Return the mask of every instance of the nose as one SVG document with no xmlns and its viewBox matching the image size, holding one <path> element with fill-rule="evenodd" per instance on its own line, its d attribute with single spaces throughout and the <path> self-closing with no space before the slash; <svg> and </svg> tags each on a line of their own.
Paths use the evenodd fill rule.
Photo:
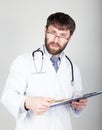
<svg viewBox="0 0 102 130">
<path fill-rule="evenodd" d="M 56 44 L 58 41 L 59 43 L 59 36 L 55 36 L 54 40 Z"/>
</svg>

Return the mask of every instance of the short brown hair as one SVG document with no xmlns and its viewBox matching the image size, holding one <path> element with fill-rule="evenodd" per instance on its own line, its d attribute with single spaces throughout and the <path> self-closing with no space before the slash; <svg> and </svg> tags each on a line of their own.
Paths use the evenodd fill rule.
<svg viewBox="0 0 102 130">
<path fill-rule="evenodd" d="M 51 25 L 52 25 L 59 29 L 60 30 L 68 30 L 69 28 L 70 32 L 70 35 L 72 35 L 76 27 L 75 22 L 69 15 L 61 12 L 57 12 L 55 13 L 50 15 L 47 19 L 46 28 L 47 28 Z"/>
</svg>

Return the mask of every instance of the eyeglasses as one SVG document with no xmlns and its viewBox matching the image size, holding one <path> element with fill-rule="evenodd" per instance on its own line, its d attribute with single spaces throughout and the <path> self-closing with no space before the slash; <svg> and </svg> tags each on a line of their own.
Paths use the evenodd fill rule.
<svg viewBox="0 0 102 130">
<path fill-rule="evenodd" d="M 66 42 L 70 39 L 65 37 L 66 36 L 57 36 L 55 33 L 47 31 L 47 36 L 52 39 L 55 39 L 57 37 L 60 41 L 61 42 Z"/>
</svg>

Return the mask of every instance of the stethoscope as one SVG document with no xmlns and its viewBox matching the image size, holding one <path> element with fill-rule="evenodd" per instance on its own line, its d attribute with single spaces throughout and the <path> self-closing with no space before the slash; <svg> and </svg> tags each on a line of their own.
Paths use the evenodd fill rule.
<svg viewBox="0 0 102 130">
<path fill-rule="evenodd" d="M 42 73 L 43 63 L 44 57 L 44 53 L 39 47 L 38 49 L 32 52 L 33 62 L 34 60 L 34 65 L 35 69 L 38 74 Z M 37 66 L 35 62 L 35 53 L 38 53 L 36 52 L 40 52 L 42 57 L 42 61 L 40 70 L 38 72 Z M 71 77 L 72 75 L 71 81 L 71 85 L 74 86 L 74 71 L 72 62 L 66 54 L 65 56 L 69 62 L 71 67 Z"/>
</svg>

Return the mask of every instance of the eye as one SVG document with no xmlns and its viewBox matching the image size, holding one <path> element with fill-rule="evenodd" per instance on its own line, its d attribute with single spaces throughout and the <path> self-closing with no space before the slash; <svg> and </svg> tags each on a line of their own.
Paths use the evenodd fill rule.
<svg viewBox="0 0 102 130">
<path fill-rule="evenodd" d="M 61 34 L 60 37 L 65 38 L 66 38 L 66 35 L 65 34 Z"/>
<path fill-rule="evenodd" d="M 56 33 L 54 32 L 49 32 L 53 35 L 56 35 Z"/>
</svg>

